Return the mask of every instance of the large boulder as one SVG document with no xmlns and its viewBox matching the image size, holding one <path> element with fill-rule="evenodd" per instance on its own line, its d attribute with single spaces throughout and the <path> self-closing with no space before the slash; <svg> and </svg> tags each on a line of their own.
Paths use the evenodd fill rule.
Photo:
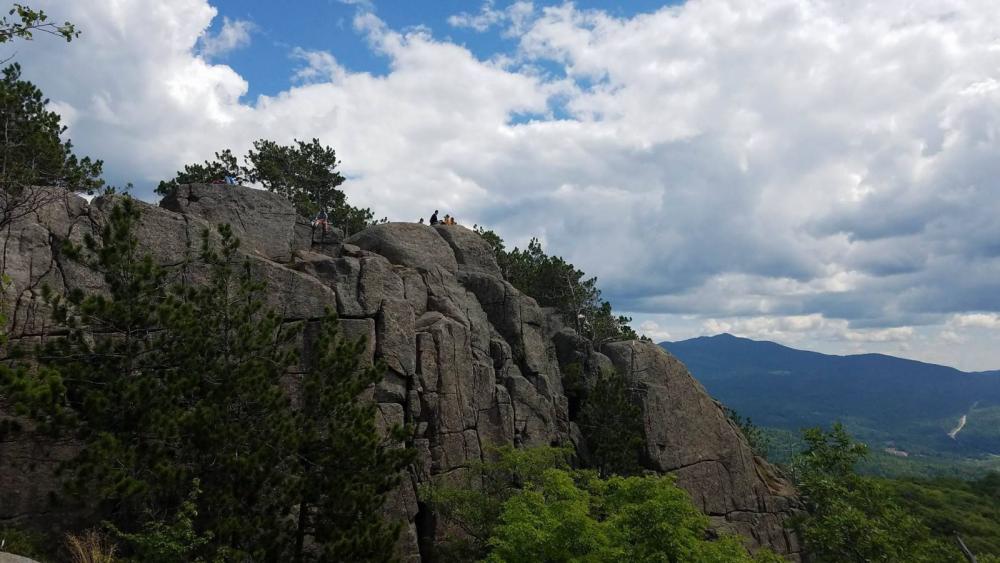
<svg viewBox="0 0 1000 563">
<path fill-rule="evenodd" d="M 457 272 L 458 266 L 454 253 L 448 243 L 432 227 L 413 223 L 385 223 L 370 227 L 348 238 L 345 242 L 378 254 L 388 259 L 391 263 L 421 270 L 428 270 L 439 267 L 451 273 Z"/>
<path fill-rule="evenodd" d="M 439 225 L 434 227 L 437 232 L 451 247 L 454 252 L 460 270 L 476 272 L 497 277 L 502 277 L 493 249 L 485 239 L 474 231 L 458 225 Z"/>
<path fill-rule="evenodd" d="M 301 227 L 297 229 L 297 223 L 302 224 L 292 203 L 280 195 L 267 191 L 240 186 L 205 184 L 186 184 L 179 186 L 160 201 L 160 206 L 170 211 L 199 218 L 211 225 L 229 224 L 247 252 L 256 253 L 265 258 L 281 262 L 290 260 L 292 251 L 307 244 Z"/>
<path fill-rule="evenodd" d="M 0 563 L 39 563 L 32 559 L 18 555 L 8 553 L 0 552 Z"/>
<path fill-rule="evenodd" d="M 765 461 L 755 456 L 742 434 L 680 361 L 652 342 L 627 341 L 608 344 L 601 348 L 638 393 L 637 400 L 642 409 L 646 444 L 645 463 L 649 469 L 676 475 L 678 485 L 687 490 L 698 507 L 711 517 L 716 528 L 742 534 L 748 539 L 751 547 L 769 547 L 787 555 L 800 551 L 796 539 L 784 529 L 783 520 L 801 508 L 792 487 Z"/>
</svg>

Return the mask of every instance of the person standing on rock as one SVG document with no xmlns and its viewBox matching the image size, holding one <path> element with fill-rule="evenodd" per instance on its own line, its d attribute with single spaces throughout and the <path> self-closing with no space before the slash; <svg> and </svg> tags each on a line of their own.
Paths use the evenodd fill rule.
<svg viewBox="0 0 1000 563">
<path fill-rule="evenodd" d="M 430 218 L 430 222 L 429 220 L 430 225 L 436 225 L 439 223 L 438 216 L 438 210 L 435 210 L 431 217 Z"/>
<path fill-rule="evenodd" d="M 325 239 L 328 230 L 329 224 L 328 215 L 325 209 L 320 209 L 312 223 L 314 230 L 317 226 L 321 228 L 321 240 Z"/>
</svg>

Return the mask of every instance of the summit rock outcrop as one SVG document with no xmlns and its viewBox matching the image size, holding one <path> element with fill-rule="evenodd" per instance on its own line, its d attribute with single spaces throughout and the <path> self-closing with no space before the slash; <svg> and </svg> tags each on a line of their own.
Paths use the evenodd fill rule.
<svg viewBox="0 0 1000 563">
<path fill-rule="evenodd" d="M 784 529 L 784 520 L 799 509 L 794 490 L 767 462 L 754 456 L 744 437 L 701 386 L 676 358 L 651 343 L 630 341 L 596 345 L 563 324 L 557 314 L 542 307 L 503 279 L 490 246 L 479 235 L 460 226 L 428 226 L 410 223 L 380 223 L 346 239 L 315 233 L 288 202 L 274 194 L 243 187 L 186 184 L 155 206 L 141 203 L 143 218 L 137 234 L 143 247 L 163 264 L 182 264 L 203 231 L 220 222 L 230 223 L 242 242 L 241 251 L 268 286 L 268 304 L 290 322 L 313 322 L 323 317 L 326 307 L 336 308 L 346 334 L 368 338 L 368 361 L 383 360 L 388 373 L 374 391 L 380 425 L 412 424 L 417 459 L 387 504 L 386 513 L 404 524 L 397 550 L 404 561 L 423 561 L 421 548 L 437 534 L 435 520 L 418 496 L 419 486 L 433 479 L 459 479 L 490 445 L 570 445 L 581 435 L 571 420 L 561 372 L 569 363 L 580 363 L 589 375 L 616 368 L 628 378 L 643 413 L 646 443 L 644 463 L 649 470 L 673 474 L 718 529 L 741 534 L 749 547 L 766 546 L 797 561 L 800 549 L 794 535 Z M 100 277 L 62 256 L 62 243 L 99 229 L 114 198 L 98 198 L 90 203 L 70 194 L 12 225 L 5 235 L 3 266 L 13 280 L 8 329 L 12 339 L 29 341 L 54 330 L 40 295 L 43 284 L 56 291 L 102 289 Z M 0 522 L 57 523 L 71 509 L 50 505 L 49 495 L 58 487 L 53 471 L 59 460 L 73 454 L 73 443 L 50 443 L 29 433 L 0 444 Z M 190 267 L 176 274 L 197 281 L 201 273 Z"/>
</svg>

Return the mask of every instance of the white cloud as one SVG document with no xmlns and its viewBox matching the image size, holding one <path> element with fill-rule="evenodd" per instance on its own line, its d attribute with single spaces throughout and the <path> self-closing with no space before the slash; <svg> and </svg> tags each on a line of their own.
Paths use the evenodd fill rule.
<svg viewBox="0 0 1000 563">
<path fill-rule="evenodd" d="M 892 327 L 878 330 L 856 331 L 847 331 L 844 335 L 847 340 L 853 342 L 907 342 L 913 337 L 914 333 L 913 327 L 903 326 L 905 327 Z"/>
<path fill-rule="evenodd" d="M 723 333 L 731 333 L 738 336 L 761 340 L 773 340 L 793 344 L 819 340 L 831 342 L 858 343 L 869 343 L 907 342 L 916 334 L 913 327 L 901 326 L 878 329 L 857 329 L 850 326 L 849 322 L 843 319 L 828 319 L 819 314 L 806 315 L 740 317 L 730 318 L 710 318 L 702 321 L 702 333 L 708 335 Z"/>
<path fill-rule="evenodd" d="M 961 314 L 953 316 L 949 321 L 948 325 L 958 328 L 981 328 L 995 330 L 1000 328 L 1000 314 L 994 313 L 969 313 L 967 314 Z"/>
<path fill-rule="evenodd" d="M 1000 92 L 995 83 L 1000 63 L 1000 13 L 990 0 L 857 2 L 836 0 L 694 1 L 627 18 L 568 4 L 538 9 L 525 1 L 503 10 L 488 2 L 478 13 L 457 15 L 453 25 L 497 29 L 518 38 L 516 51 L 481 60 L 462 46 L 435 38 L 427 29 L 395 30 L 367 10 L 353 24 L 391 69 L 384 77 L 345 70 L 329 52 L 298 50 L 283 73 L 296 79 L 288 90 L 247 103 L 247 82 L 231 68 L 199 56 L 216 11 L 203 0 L 144 2 L 40 0 L 39 8 L 78 24 L 84 35 L 69 45 L 39 41 L 19 46 L 18 60 L 70 121 L 70 133 L 81 153 L 102 157 L 111 176 L 147 189 L 185 163 L 206 158 L 224 146 L 242 153 L 253 138 L 319 138 L 336 149 L 351 180 L 344 186 L 353 200 L 392 218 L 411 221 L 437 207 L 500 231 L 509 242 L 522 245 L 533 235 L 602 282 L 607 298 L 638 319 L 661 316 L 650 332 L 697 333 L 708 320 L 758 336 L 839 346 L 921 342 L 914 352 L 943 359 L 962 356 L 940 331 L 951 330 L 965 338 L 960 350 L 984 367 L 1000 367 L 994 342 L 979 336 L 1000 311 L 1000 199 L 994 187 L 1000 172 Z"/>
<path fill-rule="evenodd" d="M 357 6 L 366 10 L 374 10 L 374 3 L 370 0 L 339 0 L 337 1 L 343 4 Z"/>
<path fill-rule="evenodd" d="M 531 17 L 534 13 L 534 7 L 531 2 L 519 1 L 513 3 L 505 9 L 497 9 L 493 0 L 487 0 L 482 5 L 478 13 L 463 12 L 447 17 L 448 25 L 458 28 L 468 28 L 480 33 L 486 32 L 495 26 L 510 25 L 504 34 L 510 36 L 517 35 L 523 32 Z"/>
<path fill-rule="evenodd" d="M 217 34 L 206 33 L 201 39 L 201 54 L 207 58 L 220 58 L 232 51 L 249 46 L 251 42 L 251 33 L 256 30 L 256 25 L 246 20 L 231 20 L 224 16 L 222 27 Z"/>
<path fill-rule="evenodd" d="M 659 342 L 671 340 L 672 337 L 669 331 L 666 330 L 654 321 L 648 320 L 640 323 L 638 333 L 649 338 L 655 342 Z"/>
<path fill-rule="evenodd" d="M 501 22 L 505 19 L 504 11 L 495 9 L 493 0 L 487 0 L 482 6 L 479 13 L 475 14 L 464 12 L 450 16 L 447 20 L 450 26 L 461 28 L 470 28 L 479 32 L 485 32 L 491 27 Z"/>
<path fill-rule="evenodd" d="M 293 78 L 296 82 L 307 83 L 313 83 L 326 81 L 331 82 L 337 82 L 346 76 L 346 70 L 339 64 L 331 53 L 324 51 L 306 50 L 296 46 L 291 53 L 292 58 L 303 62 L 303 65 L 294 71 Z"/>
</svg>

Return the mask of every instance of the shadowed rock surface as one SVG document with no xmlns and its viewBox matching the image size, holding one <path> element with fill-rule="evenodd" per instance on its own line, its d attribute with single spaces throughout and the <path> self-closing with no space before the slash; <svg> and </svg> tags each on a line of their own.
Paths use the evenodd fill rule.
<svg viewBox="0 0 1000 563">
<path fill-rule="evenodd" d="M 719 529 L 742 534 L 750 547 L 766 546 L 798 560 L 799 546 L 781 523 L 800 506 L 790 485 L 765 461 L 755 458 L 742 435 L 680 362 L 653 344 L 630 342 L 609 343 L 599 350 L 502 278 L 488 243 L 462 226 L 432 227 L 409 223 L 378 224 L 343 241 L 326 239 L 319 245 L 288 202 L 273 194 L 241 187 L 190 185 L 165 198 L 159 207 L 141 203 L 144 218 L 137 234 L 145 249 L 163 264 L 181 264 L 186 253 L 196 253 L 202 231 L 219 222 L 229 222 L 242 240 L 241 250 L 268 286 L 268 303 L 290 321 L 320 319 L 326 307 L 336 307 L 347 335 L 368 337 L 371 359 L 382 358 L 389 370 L 374 392 L 381 429 L 408 422 L 417 430 L 412 444 L 419 454 L 402 485 L 390 498 L 385 511 L 405 524 L 397 545 L 402 561 L 421 561 L 417 532 L 434 537 L 434 520 L 418 502 L 417 486 L 432 479 L 459 479 L 491 444 L 524 446 L 578 443 L 579 431 L 570 420 L 560 367 L 579 361 L 589 375 L 614 366 L 628 376 L 644 413 L 647 468 L 673 474 Z M 15 223 L 5 235 L 4 265 L 14 281 L 9 328 L 13 340 L 32 339 L 53 329 L 39 297 L 43 283 L 60 292 L 72 287 L 98 291 L 103 283 L 95 274 L 67 260 L 58 250 L 66 238 L 76 241 L 100 226 L 112 200 L 99 198 L 91 204 L 69 194 L 33 216 Z M 59 458 L 72 453 L 72 444 L 46 444 L 28 435 L 0 444 L 0 522 L 50 526 L 72 515 L 72 507 L 50 505 L 49 494 L 58 488 L 52 472 Z M 201 274 L 193 267 L 175 272 L 196 282 Z"/>
</svg>

